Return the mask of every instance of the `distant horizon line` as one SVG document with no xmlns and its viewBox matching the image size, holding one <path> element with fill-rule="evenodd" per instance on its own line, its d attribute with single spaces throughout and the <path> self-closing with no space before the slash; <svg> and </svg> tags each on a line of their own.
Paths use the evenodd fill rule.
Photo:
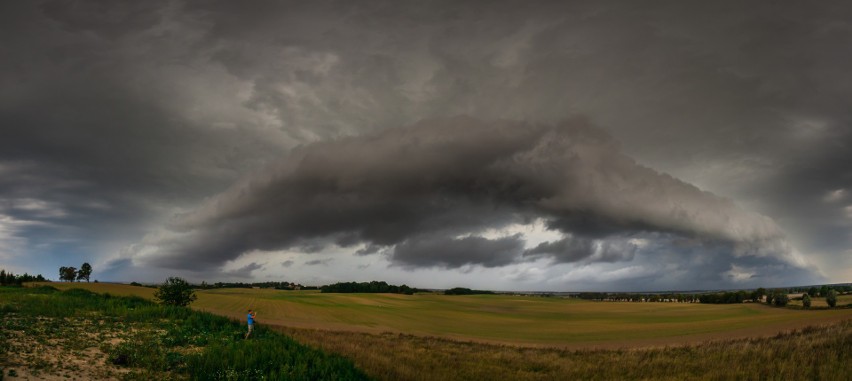
<svg viewBox="0 0 852 381">
<path fill-rule="evenodd" d="M 832 283 L 769 287 L 738 288 L 708 289 L 668 290 L 640 291 L 593 291 L 589 290 L 575 291 L 521 290 L 514 291 L 510 290 L 482 289 L 476 289 L 479 291 L 486 291 L 503 294 L 515 293 L 534 294 L 576 294 L 589 292 L 594 293 L 635 294 L 655 294 L 678 293 L 703 293 L 716 292 L 737 291 L 756 290 L 760 288 L 770 289 L 795 288 L 802 288 L 826 286 L 852 286 L 852 282 L 842 282 L 840 283 Z M 103 281 L 95 280 L 87 283 L 101 283 L 130 285 L 132 283 L 136 283 L 147 286 L 157 285 L 162 284 L 157 282 L 144 282 L 132 281 L 128 282 L 112 281 Z M 216 283 L 235 284 L 245 284 L 250 285 L 268 283 L 276 283 L 272 281 L 265 282 L 220 282 L 206 283 L 209 285 L 215 285 Z M 465 287 L 457 286 L 448 288 L 432 288 L 410 287 L 418 290 L 439 291 L 444 291 L 456 288 L 469 288 Z M 317 286 L 307 286 L 302 284 L 285 281 L 277 283 L 285 283 L 296 284 L 302 287 L 310 287 L 318 289 L 325 285 Z M 71 282 L 61 281 L 56 281 L 46 278 L 47 282 L 68 283 L 84 283 L 77 280 Z M 202 284 L 200 283 L 195 283 L 189 282 L 194 286 Z M 346 282 L 335 282 L 338 283 L 346 283 L 355 281 L 348 281 Z M 357 283 L 370 283 L 369 282 L 354 282 Z"/>
</svg>

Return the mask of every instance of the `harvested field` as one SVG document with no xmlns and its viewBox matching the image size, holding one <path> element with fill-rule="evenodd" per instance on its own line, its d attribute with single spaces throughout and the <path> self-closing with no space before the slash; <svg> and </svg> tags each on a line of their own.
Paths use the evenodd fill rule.
<svg viewBox="0 0 852 381">
<path fill-rule="evenodd" d="M 324 294 L 314 291 L 285 291 L 266 289 L 216 289 L 200 291 L 193 308 L 244 320 L 246 310 L 251 307 L 258 312 L 258 322 L 271 326 L 380 334 L 387 333 L 443 338 L 484 343 L 519 345 L 531 347 L 586 348 L 618 348 L 674 345 L 705 342 L 709 340 L 772 336 L 784 330 L 798 329 L 811 325 L 835 322 L 852 318 L 852 309 L 813 309 L 777 308 L 755 303 L 713 305 L 703 304 L 669 303 L 594 302 L 572 299 L 500 295 L 450 296 L 434 294 L 400 295 L 394 294 Z M 61 288 L 83 286 L 94 291 L 151 298 L 153 289 L 135 286 L 73 283 L 75 284 L 53 284 Z"/>
<path fill-rule="evenodd" d="M 852 309 L 826 309 L 776 308 L 758 304 L 714 305 L 663 303 L 590 302 L 573 299 L 487 295 L 472 296 L 359 294 L 321 294 L 317 292 L 246 289 L 222 289 L 202 291 L 193 307 L 240 319 L 249 307 L 256 309 L 261 327 L 277 330 L 304 344 L 345 357 L 371 378 L 382 380 L 505 380 L 604 379 L 715 380 L 736 378 L 774 380 L 845 380 L 852 370 Z M 86 284 L 84 288 L 116 294 L 150 297 L 152 289 L 132 286 Z M 66 363 L 79 363 L 84 353 L 70 353 Z M 53 284 L 62 288 L 73 288 L 81 284 Z M 121 373 L 106 376 L 125 378 Z"/>
</svg>

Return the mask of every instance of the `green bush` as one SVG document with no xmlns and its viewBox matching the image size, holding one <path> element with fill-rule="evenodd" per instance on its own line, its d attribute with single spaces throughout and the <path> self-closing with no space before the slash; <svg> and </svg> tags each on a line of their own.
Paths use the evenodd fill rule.
<svg viewBox="0 0 852 381">
<path fill-rule="evenodd" d="M 786 306 L 789 300 L 787 294 L 785 293 L 779 292 L 774 293 L 772 299 L 774 305 L 779 307 L 783 307 Z"/>
<path fill-rule="evenodd" d="M 155 293 L 154 296 L 161 304 L 177 306 L 187 306 L 194 301 L 197 297 L 191 285 L 183 279 L 178 277 L 169 277 L 158 289 Z"/>
<path fill-rule="evenodd" d="M 826 299 L 827 304 L 832 308 L 836 307 L 837 299 L 837 292 L 832 289 L 827 292 Z"/>
</svg>

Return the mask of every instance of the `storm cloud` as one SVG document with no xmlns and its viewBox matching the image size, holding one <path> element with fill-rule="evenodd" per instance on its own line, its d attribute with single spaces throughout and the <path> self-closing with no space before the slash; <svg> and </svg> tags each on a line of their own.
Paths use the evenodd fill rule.
<svg viewBox="0 0 852 381">
<path fill-rule="evenodd" d="M 846 282 L 852 274 L 852 116 L 849 108 L 852 6 L 841 2 L 763 2 L 501 1 L 258 1 L 249 5 L 223 1 L 130 2 L 0 1 L 0 267 L 17 272 L 53 274 L 58 267 L 91 262 L 99 280 L 159 282 L 165 270 L 197 281 L 279 279 L 308 283 L 383 279 L 422 286 L 518 289 L 575 289 L 587 282 L 600 289 L 778 286 L 820 281 Z M 335 258 L 325 266 L 305 266 L 318 258 Z"/>
<path fill-rule="evenodd" d="M 757 245 L 762 251 L 742 251 L 741 255 L 774 256 L 792 263 L 797 258 L 783 245 L 784 235 L 769 218 L 737 208 L 732 202 L 640 165 L 619 151 L 619 145 L 604 131 L 579 118 L 553 125 L 456 117 L 429 120 L 404 128 L 310 144 L 297 149 L 276 164 L 249 177 L 194 210 L 174 216 L 168 230 L 148 238 L 149 251 L 141 259 L 158 266 L 192 269 L 202 263 L 213 268 L 252 250 L 273 251 L 307 246 L 318 252 L 320 244 L 388 246 L 391 262 L 407 267 L 460 267 L 466 265 L 501 266 L 524 260 L 524 256 L 551 256 L 556 262 L 597 261 L 630 261 L 636 249 L 625 237 L 662 232 L 703 240 L 722 240 L 747 248 Z M 484 232 L 538 219 L 546 220 L 548 228 L 571 237 L 554 242 L 545 242 L 525 252 L 522 235 L 493 238 L 481 237 Z M 767 249 L 767 241 L 778 245 Z"/>
</svg>

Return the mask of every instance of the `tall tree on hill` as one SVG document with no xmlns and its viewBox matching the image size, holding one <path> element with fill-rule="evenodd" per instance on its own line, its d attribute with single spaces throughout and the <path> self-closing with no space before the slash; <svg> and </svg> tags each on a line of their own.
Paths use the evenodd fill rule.
<svg viewBox="0 0 852 381">
<path fill-rule="evenodd" d="M 77 276 L 77 280 L 81 280 L 84 279 L 88 282 L 89 282 L 91 273 L 92 273 L 92 267 L 88 262 L 81 264 L 81 267 L 78 272 Z"/>
</svg>

